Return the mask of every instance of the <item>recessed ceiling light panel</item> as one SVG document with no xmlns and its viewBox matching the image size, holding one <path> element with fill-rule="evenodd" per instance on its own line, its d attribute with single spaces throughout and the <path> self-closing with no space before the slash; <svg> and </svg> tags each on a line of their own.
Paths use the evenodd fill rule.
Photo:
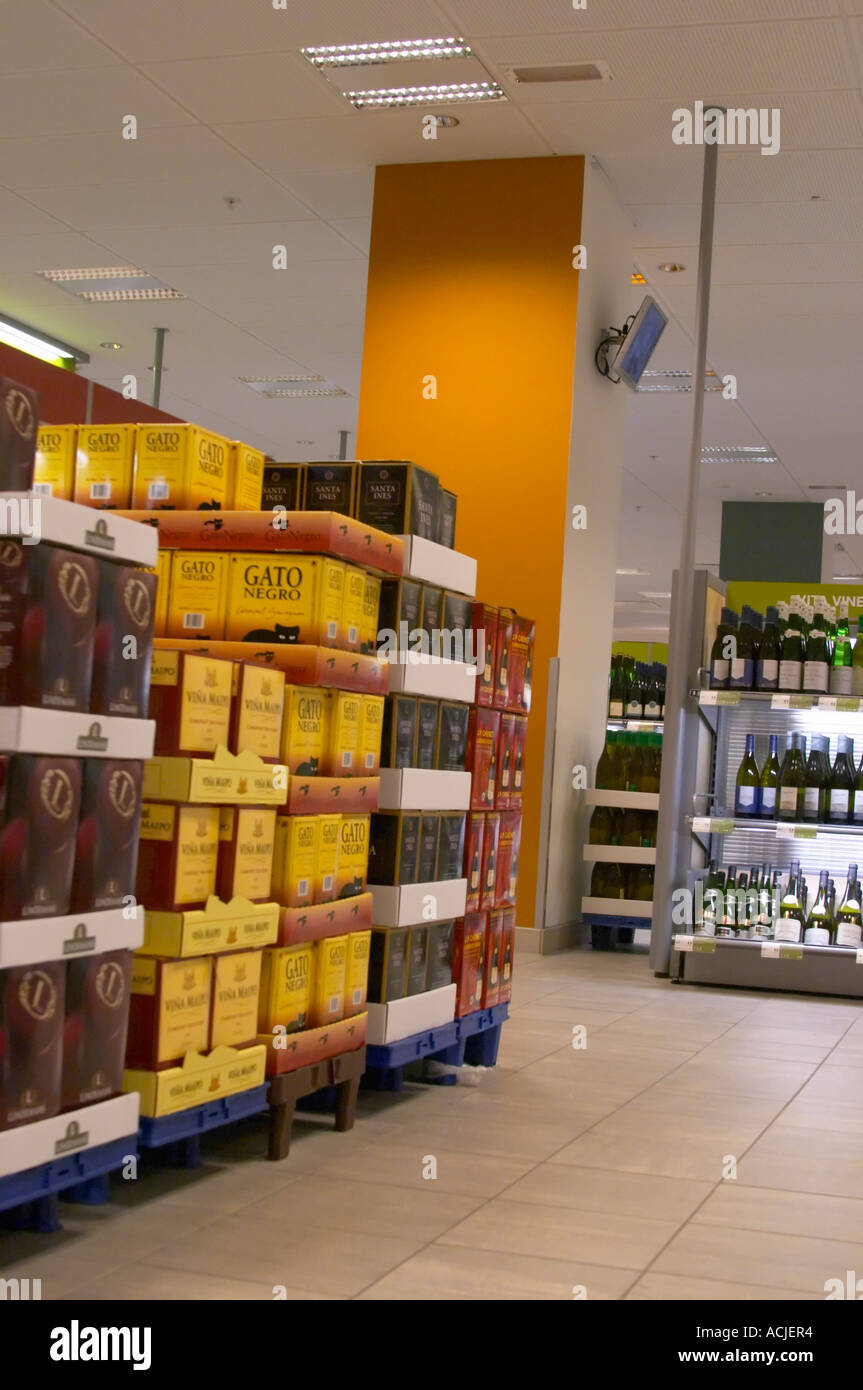
<svg viewBox="0 0 863 1390">
<path fill-rule="evenodd" d="M 702 446 L 701 455 L 701 462 L 707 464 L 760 463 L 780 463 L 779 458 L 771 448 L 764 446 Z"/>
<path fill-rule="evenodd" d="M 303 56 L 317 68 L 345 68 L 380 65 L 385 63 L 466 57 L 471 56 L 471 49 L 462 37 L 447 37 L 308 47 L 300 49 Z"/>
<path fill-rule="evenodd" d="M 121 267 L 42 271 L 39 275 L 66 292 L 88 303 L 185 299 L 185 296 L 139 267 Z"/>
<path fill-rule="evenodd" d="M 343 94 L 356 109 L 387 109 L 441 103 L 469 103 L 506 100 L 506 95 L 498 83 L 489 81 L 371 89 L 363 91 L 349 91 Z"/>
</svg>

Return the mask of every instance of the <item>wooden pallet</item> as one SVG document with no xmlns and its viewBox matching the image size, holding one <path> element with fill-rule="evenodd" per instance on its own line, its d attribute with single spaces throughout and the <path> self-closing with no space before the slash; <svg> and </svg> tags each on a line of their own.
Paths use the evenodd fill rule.
<svg viewBox="0 0 863 1390">
<path fill-rule="evenodd" d="M 350 1130 L 354 1126 L 360 1080 L 366 1065 L 366 1048 L 362 1047 L 293 1071 L 270 1077 L 269 1089 L 270 1120 L 268 1158 L 275 1161 L 283 1160 L 289 1153 L 294 1117 L 298 1102 L 308 1096 L 334 1088 L 335 1118 L 335 1130 L 341 1132 Z"/>
</svg>

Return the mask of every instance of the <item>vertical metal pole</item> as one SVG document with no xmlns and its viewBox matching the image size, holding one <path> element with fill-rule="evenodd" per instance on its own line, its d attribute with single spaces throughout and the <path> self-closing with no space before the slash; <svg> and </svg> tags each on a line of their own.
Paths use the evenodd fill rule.
<svg viewBox="0 0 863 1390">
<path fill-rule="evenodd" d="M 347 452 L 348 430 L 339 430 L 339 460 L 347 460 Z"/>
<path fill-rule="evenodd" d="M 155 330 L 155 346 L 153 372 L 152 405 L 155 409 L 159 407 L 161 390 L 161 382 L 163 366 L 164 338 L 168 330 L 158 326 Z"/>
<path fill-rule="evenodd" d="M 655 889 L 656 906 L 650 956 L 653 970 L 667 970 L 670 953 L 671 891 L 678 886 L 679 867 L 689 833 L 685 817 L 693 809 L 684 805 L 685 753 L 689 682 L 693 674 L 685 657 L 694 616 L 694 561 L 701 454 L 708 325 L 718 157 L 718 144 L 710 143 L 704 145 L 704 157 L 696 305 L 695 348 L 691 395 L 692 405 L 688 473 L 679 570 L 670 631 L 668 685 L 663 740 L 663 776 L 662 798 L 666 800 L 664 816 L 661 804 L 660 817 L 668 833 L 665 845 L 658 846 Z M 705 123 L 711 112 L 722 108 L 708 106 L 704 111 Z"/>
</svg>

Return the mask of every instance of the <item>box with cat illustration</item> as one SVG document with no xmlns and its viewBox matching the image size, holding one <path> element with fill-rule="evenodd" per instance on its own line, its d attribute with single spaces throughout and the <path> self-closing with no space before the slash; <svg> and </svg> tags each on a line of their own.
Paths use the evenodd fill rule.
<svg viewBox="0 0 863 1390">
<path fill-rule="evenodd" d="M 262 507 L 262 494 L 265 457 L 262 452 L 239 441 L 232 441 L 229 465 L 229 480 L 226 506 L 227 510 L 246 510 L 258 512 Z"/>
<path fill-rule="evenodd" d="M 220 810 L 216 889 L 218 897 L 226 903 L 239 896 L 253 903 L 270 900 L 276 828 L 276 809 L 266 807 L 222 806 Z"/>
<path fill-rule="evenodd" d="M 285 691 L 280 758 L 292 776 L 306 777 L 323 776 L 328 754 L 330 721 L 335 692 L 321 687 L 301 685 L 287 685 Z"/>
<path fill-rule="evenodd" d="M 227 506 L 232 462 L 232 445 L 226 438 L 191 424 L 181 423 L 139 424 L 136 433 L 132 508 L 140 510 L 219 510 Z"/>
<path fill-rule="evenodd" d="M 350 1017 L 363 1011 L 366 1005 L 371 939 L 371 930 L 363 930 L 349 933 L 348 939 L 345 990 L 345 1017 Z"/>
<path fill-rule="evenodd" d="M 339 573 L 340 562 L 318 555 L 240 552 L 231 555 L 225 633 L 226 641 L 285 644 L 308 644 L 334 647 L 338 645 L 344 590 L 331 582 Z"/>
<path fill-rule="evenodd" d="M 136 897 L 149 909 L 178 912 L 204 907 L 209 897 L 215 893 L 219 843 L 220 809 L 216 806 L 175 804 L 150 801 L 142 804 L 138 853 Z"/>
<path fill-rule="evenodd" d="M 158 648 L 154 652 L 151 676 L 149 715 L 156 723 L 154 751 L 156 755 L 198 757 L 212 755 L 218 745 L 227 746 L 229 739 L 234 663 L 189 652 Z"/>
<path fill-rule="evenodd" d="M 263 953 L 259 1000 L 258 1035 L 272 1034 L 278 1030 L 292 1033 L 308 1027 L 312 1001 L 312 989 L 314 948 L 313 943 L 309 942 L 282 947 L 266 948 Z"/>
<path fill-rule="evenodd" d="M 363 635 L 366 624 L 365 606 L 366 586 L 366 573 L 360 567 L 348 564 L 344 568 L 344 594 L 341 637 L 339 645 L 350 650 L 359 651 L 363 649 Z"/>
<path fill-rule="evenodd" d="M 364 573 L 362 620 L 360 643 L 360 650 L 366 655 L 377 651 L 378 643 L 379 615 L 382 581 L 378 576 Z"/>
<path fill-rule="evenodd" d="M 344 1017 L 349 935 L 340 935 L 321 939 L 313 943 L 312 994 L 309 1025 L 314 1028 L 337 1022 Z"/>
<path fill-rule="evenodd" d="M 314 902 L 319 831 L 318 818 L 313 815 L 277 816 L 271 890 L 275 900 L 287 907 L 308 907 Z"/>
<path fill-rule="evenodd" d="M 318 838 L 314 890 L 314 904 L 321 904 L 337 900 L 338 894 L 337 876 L 340 836 L 341 816 L 336 814 L 317 815 Z"/>
<path fill-rule="evenodd" d="M 380 764 L 385 700 L 384 696 L 364 695 L 361 700 L 358 747 L 358 771 L 361 776 L 373 777 L 378 775 Z"/>
<path fill-rule="evenodd" d="M 166 631 L 168 637 L 182 639 L 220 640 L 224 639 L 230 559 L 226 553 L 191 550 L 173 551 Z"/>
<path fill-rule="evenodd" d="M 341 815 L 339 830 L 339 844 L 336 877 L 336 897 L 340 899 L 356 896 L 365 892 L 368 872 L 370 847 L 370 813 Z"/>
<path fill-rule="evenodd" d="M 359 749 L 362 696 L 353 692 L 334 690 L 332 694 L 331 714 L 329 722 L 327 746 L 322 771 L 323 775 L 331 777 L 352 777 L 359 774 L 362 770 L 359 764 Z"/>
</svg>

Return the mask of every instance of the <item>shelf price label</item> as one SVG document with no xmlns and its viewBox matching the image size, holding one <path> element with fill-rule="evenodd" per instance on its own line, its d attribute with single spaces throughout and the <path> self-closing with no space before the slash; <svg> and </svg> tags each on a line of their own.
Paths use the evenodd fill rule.
<svg viewBox="0 0 863 1390">
<path fill-rule="evenodd" d="M 708 954 L 715 954 L 716 942 L 714 938 L 690 935 L 677 935 L 673 938 L 675 951 Z"/>
<path fill-rule="evenodd" d="M 778 693 L 772 695 L 770 708 L 780 710 L 796 709 L 807 710 L 813 708 L 814 697 L 810 695 L 787 693 Z"/>
<path fill-rule="evenodd" d="M 858 947 L 856 951 L 856 964 L 863 964 L 863 948 Z"/>
<path fill-rule="evenodd" d="M 786 823 L 778 822 L 776 826 L 776 838 L 808 839 L 817 839 L 817 827 L 803 825 L 792 823 Z"/>
<path fill-rule="evenodd" d="M 859 713 L 861 708 L 861 702 L 858 697 L 819 696 L 818 701 L 818 710 Z"/>
<path fill-rule="evenodd" d="M 727 834 L 732 832 L 734 828 L 733 818 L 701 817 L 692 817 L 692 832 L 698 834 Z"/>
<path fill-rule="evenodd" d="M 707 690 L 699 692 L 699 703 L 703 706 L 736 706 L 740 704 L 740 693 L 735 691 Z"/>
<path fill-rule="evenodd" d="M 803 945 L 798 945 L 773 941 L 767 941 L 762 943 L 760 956 L 765 959 L 802 960 L 803 956 Z"/>
</svg>

